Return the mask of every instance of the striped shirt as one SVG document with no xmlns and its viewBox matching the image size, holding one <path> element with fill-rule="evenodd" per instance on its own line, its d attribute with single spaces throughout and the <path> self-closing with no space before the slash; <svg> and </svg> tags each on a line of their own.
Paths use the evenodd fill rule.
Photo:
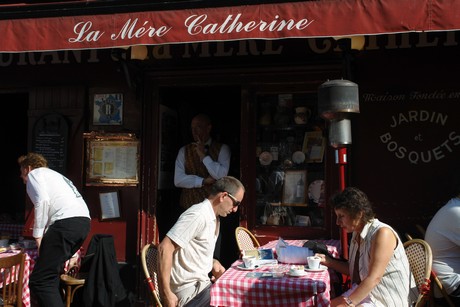
<svg viewBox="0 0 460 307">
<path fill-rule="evenodd" d="M 380 228 L 385 227 L 391 229 L 397 238 L 398 243 L 387 266 L 379 284 L 372 290 L 369 296 L 371 300 L 376 306 L 389 307 L 393 306 L 398 307 L 405 306 L 409 306 L 412 301 L 416 300 L 417 294 L 416 284 L 412 275 L 403 244 L 395 231 L 388 225 L 381 222 L 377 219 L 373 219 L 365 225 L 360 235 L 361 239 L 359 247 L 359 271 L 360 279 L 363 280 L 368 276 L 371 259 L 371 249 L 373 240 L 375 235 Z M 349 264 L 349 271 L 353 275 L 356 253 L 358 247 L 358 243 L 356 239 L 357 233 L 354 232 L 351 241 L 349 255 L 350 255 Z"/>
</svg>

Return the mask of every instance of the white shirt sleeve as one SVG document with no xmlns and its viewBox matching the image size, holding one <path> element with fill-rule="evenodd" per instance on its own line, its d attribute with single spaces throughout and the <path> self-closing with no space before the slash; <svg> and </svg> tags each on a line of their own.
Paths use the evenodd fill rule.
<svg viewBox="0 0 460 307">
<path fill-rule="evenodd" d="M 185 173 L 185 145 L 179 151 L 175 163 L 174 183 L 176 187 L 185 188 L 198 188 L 202 186 L 203 180 L 205 178 L 195 175 L 189 175 Z M 231 154 L 229 146 L 225 144 L 222 144 L 218 157 L 217 161 L 212 160 L 211 156 L 207 156 L 203 159 L 203 163 L 212 177 L 217 180 L 227 175 L 229 171 Z"/>
<path fill-rule="evenodd" d="M 40 176 L 34 176 L 37 174 L 32 172 L 28 176 L 27 189 L 27 193 L 29 197 L 34 205 L 34 212 L 35 216 L 34 218 L 33 237 L 36 238 L 42 237 L 45 230 L 49 222 L 49 218 L 48 214 L 50 201 L 49 196 L 46 190 L 42 188 L 43 186 L 40 182 Z"/>
<path fill-rule="evenodd" d="M 225 144 L 222 144 L 217 161 L 212 160 L 211 156 L 207 156 L 202 160 L 207 169 L 210 175 L 216 180 L 221 178 L 227 175 L 229 171 L 231 154 L 229 146 Z"/>
</svg>

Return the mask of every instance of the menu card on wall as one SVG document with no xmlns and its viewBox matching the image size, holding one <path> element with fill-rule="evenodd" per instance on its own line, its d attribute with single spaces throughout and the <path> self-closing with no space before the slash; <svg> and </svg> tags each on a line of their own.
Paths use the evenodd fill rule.
<svg viewBox="0 0 460 307">
<path fill-rule="evenodd" d="M 93 146 L 92 149 L 93 154 L 92 155 L 93 159 L 91 161 L 92 166 L 90 176 L 94 177 L 115 178 L 136 179 L 137 175 L 137 146 L 132 146 L 132 143 L 122 142 L 99 142 L 99 144 Z"/>
<path fill-rule="evenodd" d="M 121 134 L 103 135 L 87 134 L 86 155 L 86 161 L 87 165 L 86 172 L 86 185 L 134 185 L 138 184 L 139 161 L 139 142 L 134 136 Z"/>
<path fill-rule="evenodd" d="M 114 219 L 121 217 L 119 204 L 118 193 L 116 192 L 108 192 L 106 193 L 101 193 L 99 194 L 100 198 L 101 212 L 101 220 Z"/>
</svg>

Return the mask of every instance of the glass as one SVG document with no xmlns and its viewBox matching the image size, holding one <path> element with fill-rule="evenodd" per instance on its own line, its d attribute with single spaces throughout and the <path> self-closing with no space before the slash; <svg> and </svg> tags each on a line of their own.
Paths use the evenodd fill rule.
<svg viewBox="0 0 460 307">
<path fill-rule="evenodd" d="M 232 199 L 233 203 L 233 207 L 237 207 L 242 203 L 236 199 L 233 195 L 228 192 L 227 191 L 228 196 Z"/>
</svg>

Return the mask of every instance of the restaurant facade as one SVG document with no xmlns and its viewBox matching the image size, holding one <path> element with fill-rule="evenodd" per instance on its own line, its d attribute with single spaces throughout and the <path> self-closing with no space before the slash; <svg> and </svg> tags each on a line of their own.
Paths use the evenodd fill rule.
<svg viewBox="0 0 460 307">
<path fill-rule="evenodd" d="M 426 225 L 445 200 L 443 193 L 448 184 L 445 179 L 450 170 L 459 165 L 460 139 L 460 89 L 457 75 L 460 34 L 446 15 L 441 25 L 434 18 L 425 25 L 424 11 L 408 7 L 413 13 L 403 21 L 389 1 L 370 1 L 366 8 L 361 1 L 342 1 L 345 9 L 337 13 L 337 1 L 302 2 L 141 12 L 127 12 L 114 15 L 93 15 L 0 20 L 0 27 L 8 29 L 0 46 L 0 97 L 10 114 L 3 120 L 8 158 L 4 180 L 5 192 L 13 194 L 14 202 L 2 209 L 14 222 L 26 224 L 24 234 L 29 236 L 33 210 L 18 174 L 17 157 L 31 150 L 44 153 L 52 167 L 69 177 L 81 191 L 90 208 L 92 219 L 91 235 L 102 233 L 114 235 L 117 259 L 123 266 L 131 290 L 143 301 L 145 288 L 139 257 L 141 248 L 147 243 L 161 239 L 179 215 L 178 189 L 173 186 L 174 161 L 179 148 L 190 141 L 190 120 L 198 112 L 208 113 L 213 121 L 213 138 L 230 145 L 232 155 L 230 175 L 240 178 L 246 188 L 246 194 L 238 213 L 222 220 L 222 262 L 229 266 L 238 256 L 233 230 L 238 224 L 248 227 L 262 244 L 280 237 L 291 239 L 341 239 L 333 211 L 327 204 L 327 198 L 344 185 L 359 187 L 369 195 L 378 217 L 402 233 L 413 232 L 416 224 Z M 317 91 L 331 85 L 357 86 L 359 90 L 359 111 L 344 115 L 351 121 L 351 143 L 345 146 L 330 146 L 331 121 L 322 114 Z M 256 15 L 270 17 L 264 27 L 279 27 L 280 20 L 293 20 L 291 30 L 275 31 L 252 31 L 229 31 L 230 15 L 237 16 L 247 30 Z M 219 25 L 197 17 L 204 15 L 223 20 Z M 337 24 L 330 23 L 331 18 L 320 18 L 325 11 L 336 16 Z M 188 20 L 188 30 L 180 33 L 180 20 Z M 390 6 L 385 10 L 371 14 L 382 2 Z M 352 19 L 362 18 L 361 29 Z M 399 5 L 408 5 L 411 1 L 399 1 Z"/>
</svg>

